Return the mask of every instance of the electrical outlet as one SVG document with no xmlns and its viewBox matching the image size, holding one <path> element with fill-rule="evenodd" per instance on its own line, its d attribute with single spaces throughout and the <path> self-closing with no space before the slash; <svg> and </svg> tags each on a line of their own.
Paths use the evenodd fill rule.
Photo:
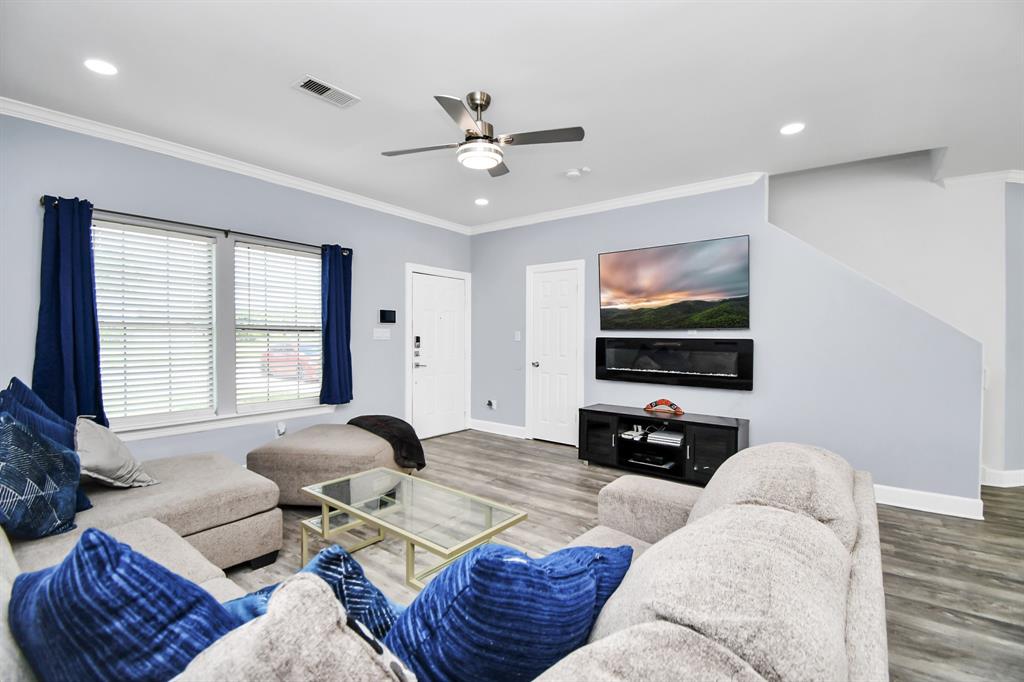
<svg viewBox="0 0 1024 682">
<path fill-rule="evenodd" d="M 496 410 L 498 407 L 497 401 L 492 399 L 488 399 L 485 404 L 489 409 Z"/>
<path fill-rule="evenodd" d="M 287 424 L 283 421 L 279 421 L 276 426 L 276 434 L 278 438 L 286 434 L 287 430 Z"/>
</svg>

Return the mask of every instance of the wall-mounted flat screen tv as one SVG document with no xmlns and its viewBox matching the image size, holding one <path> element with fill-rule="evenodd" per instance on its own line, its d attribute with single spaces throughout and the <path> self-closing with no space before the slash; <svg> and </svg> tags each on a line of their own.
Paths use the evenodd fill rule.
<svg viewBox="0 0 1024 682">
<path fill-rule="evenodd" d="M 677 330 L 700 329 L 749 329 L 749 235 L 732 237 L 599 254 L 599 272 L 601 291 L 601 330 Z"/>
</svg>

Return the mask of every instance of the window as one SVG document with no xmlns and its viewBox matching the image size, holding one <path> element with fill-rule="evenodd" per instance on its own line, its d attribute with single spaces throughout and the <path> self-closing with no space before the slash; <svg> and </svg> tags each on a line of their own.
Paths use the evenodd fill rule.
<svg viewBox="0 0 1024 682">
<path fill-rule="evenodd" d="M 321 287 L 320 256 L 316 253 L 248 243 L 236 242 L 234 250 L 235 280 L 235 381 L 236 403 L 239 410 L 264 409 L 273 404 L 317 404 L 320 392 L 322 346 L 321 333 Z"/>
<path fill-rule="evenodd" d="M 112 420 L 166 414 L 181 416 L 214 412 L 214 239 L 182 232 L 97 221 L 93 227 L 93 236 L 102 390 L 106 413 Z"/>
</svg>

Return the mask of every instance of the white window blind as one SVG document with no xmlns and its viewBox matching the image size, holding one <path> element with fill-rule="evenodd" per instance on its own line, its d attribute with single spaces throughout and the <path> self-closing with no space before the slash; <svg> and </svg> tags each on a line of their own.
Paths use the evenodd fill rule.
<svg viewBox="0 0 1024 682">
<path fill-rule="evenodd" d="M 236 402 L 239 409 L 259 409 L 275 403 L 317 403 L 320 394 L 322 345 L 321 334 L 321 266 L 318 253 L 239 242 L 235 246 L 235 290 Z"/>
<path fill-rule="evenodd" d="M 187 233 L 98 221 L 92 226 L 100 349 L 101 384 L 106 413 L 112 419 L 169 414 L 213 413 L 214 407 L 214 239 Z"/>
</svg>

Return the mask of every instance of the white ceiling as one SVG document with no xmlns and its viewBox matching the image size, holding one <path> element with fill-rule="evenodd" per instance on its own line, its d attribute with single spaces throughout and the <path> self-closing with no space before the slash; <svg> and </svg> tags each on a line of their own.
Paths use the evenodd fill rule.
<svg viewBox="0 0 1024 682">
<path fill-rule="evenodd" d="M 5 2 L 0 5 L 0 95 L 206 150 L 458 223 L 471 226 L 756 170 L 778 173 L 909 151 L 947 147 L 940 173 L 947 176 L 1024 167 L 1024 2 L 878 2 L 592 3 L 576 2 L 460 3 L 192 2 Z M 498 178 L 459 167 L 451 150 L 390 159 L 379 155 L 382 150 L 446 143 L 461 138 L 432 95 L 460 95 L 483 88 L 495 98 L 485 117 L 502 133 L 582 124 L 588 134 L 583 142 L 508 149 L 509 175 Z M 342 111 L 292 88 L 307 72 L 361 96 L 362 103 Z M 81 67 L 87 57 L 105 58 L 120 67 L 119 76 L 102 78 Z M 807 131 L 791 138 L 777 134 L 782 123 L 805 120 Z M 593 174 L 575 182 L 562 176 L 566 168 L 590 166 Z M 489 197 L 489 207 L 476 207 L 473 198 Z"/>
</svg>

